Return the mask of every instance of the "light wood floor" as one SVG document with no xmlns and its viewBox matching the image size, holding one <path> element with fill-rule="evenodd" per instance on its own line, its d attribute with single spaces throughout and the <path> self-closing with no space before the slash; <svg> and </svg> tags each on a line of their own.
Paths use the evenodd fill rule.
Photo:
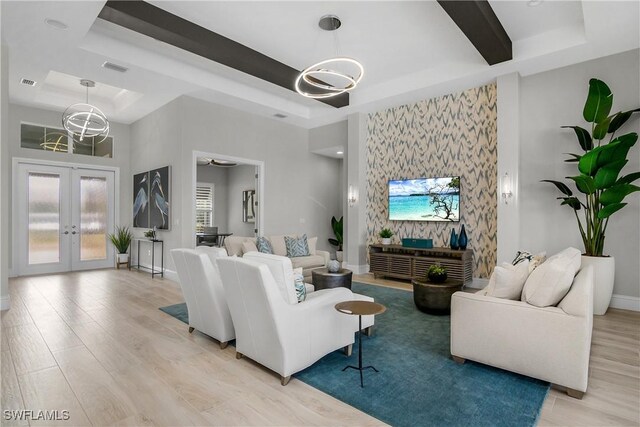
<svg viewBox="0 0 640 427">
<path fill-rule="evenodd" d="M 10 284 L 11 310 L 2 312 L 1 349 L 1 409 L 69 410 L 71 419 L 57 424 L 73 425 L 383 425 L 379 421 L 295 379 L 282 388 L 278 376 L 248 360 L 235 360 L 233 347 L 221 351 L 217 342 L 199 333 L 188 334 L 185 324 L 159 311 L 158 307 L 183 301 L 178 285 L 168 280 L 150 278 L 148 274 L 123 270 L 102 270 L 98 271 L 11 279 Z M 582 402 L 572 399 L 553 389 L 545 400 L 540 425 L 640 425 L 640 314 L 612 309 L 608 314 L 595 320 L 589 389 Z M 358 276 L 356 280 L 408 289 L 407 285 Z M 2 425 L 29 425 L 2 419 Z M 56 423 L 31 421 L 31 425 L 50 425 Z"/>
</svg>

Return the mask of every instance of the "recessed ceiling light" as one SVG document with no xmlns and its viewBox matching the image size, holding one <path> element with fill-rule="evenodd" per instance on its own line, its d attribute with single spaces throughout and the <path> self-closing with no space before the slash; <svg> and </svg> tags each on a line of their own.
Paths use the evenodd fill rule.
<svg viewBox="0 0 640 427">
<path fill-rule="evenodd" d="M 528 6 L 534 7 L 539 5 L 542 4 L 543 0 L 529 0 L 527 3 Z"/>
<path fill-rule="evenodd" d="M 61 21 L 49 18 L 46 18 L 44 22 L 49 25 L 55 28 L 62 30 L 68 29 L 68 25 Z"/>
<path fill-rule="evenodd" d="M 345 153 L 342 151 L 337 151 L 336 153 L 337 155 L 341 155 Z"/>
</svg>

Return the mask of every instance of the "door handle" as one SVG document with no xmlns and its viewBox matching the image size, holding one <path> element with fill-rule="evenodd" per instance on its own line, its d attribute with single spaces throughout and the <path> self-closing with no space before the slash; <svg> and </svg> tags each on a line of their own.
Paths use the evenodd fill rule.
<svg viewBox="0 0 640 427">
<path fill-rule="evenodd" d="M 74 235 L 78 233 L 76 231 L 71 231 L 73 232 L 70 234 Z M 67 231 L 66 233 L 68 233 Z"/>
<path fill-rule="evenodd" d="M 62 234 L 68 235 L 69 233 L 69 231 L 66 231 Z"/>
</svg>

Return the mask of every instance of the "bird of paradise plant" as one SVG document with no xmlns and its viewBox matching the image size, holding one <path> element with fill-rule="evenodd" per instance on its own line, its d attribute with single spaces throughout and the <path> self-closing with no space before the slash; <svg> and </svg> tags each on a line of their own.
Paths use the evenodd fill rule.
<svg viewBox="0 0 640 427">
<path fill-rule="evenodd" d="M 579 175 L 566 177 L 574 182 L 578 190 L 583 196 L 582 201 L 564 182 L 552 180 L 542 180 L 555 185 L 564 195 L 556 199 L 562 200 L 561 205 L 569 206 L 574 212 L 585 248 L 585 256 L 603 256 L 603 252 L 607 226 L 612 215 L 628 204 L 622 201 L 629 195 L 640 190 L 633 182 L 640 178 L 640 172 L 635 172 L 619 177 L 621 171 L 628 162 L 627 154 L 638 138 L 637 132 L 616 136 L 618 131 L 639 108 L 610 115 L 613 102 L 613 95 L 609 87 L 602 80 L 590 79 L 588 94 L 583 113 L 584 119 L 592 125 L 590 131 L 578 126 L 562 126 L 574 130 L 583 154 L 567 154 L 572 157 L 564 161 L 577 163 Z M 609 142 L 604 141 L 609 134 Z"/>
</svg>

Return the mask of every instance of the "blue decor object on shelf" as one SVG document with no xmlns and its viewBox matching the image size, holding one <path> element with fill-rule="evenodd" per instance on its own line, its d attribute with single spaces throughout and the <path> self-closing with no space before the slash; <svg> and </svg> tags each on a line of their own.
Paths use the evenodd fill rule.
<svg viewBox="0 0 640 427">
<path fill-rule="evenodd" d="M 452 229 L 451 231 L 450 242 L 450 248 L 455 250 L 459 248 L 458 240 L 458 236 L 456 234 L 455 229 Z"/>
<path fill-rule="evenodd" d="M 467 233 L 466 233 L 464 224 L 462 224 L 461 227 L 458 238 L 458 245 L 461 250 L 466 250 L 468 242 Z"/>
</svg>

